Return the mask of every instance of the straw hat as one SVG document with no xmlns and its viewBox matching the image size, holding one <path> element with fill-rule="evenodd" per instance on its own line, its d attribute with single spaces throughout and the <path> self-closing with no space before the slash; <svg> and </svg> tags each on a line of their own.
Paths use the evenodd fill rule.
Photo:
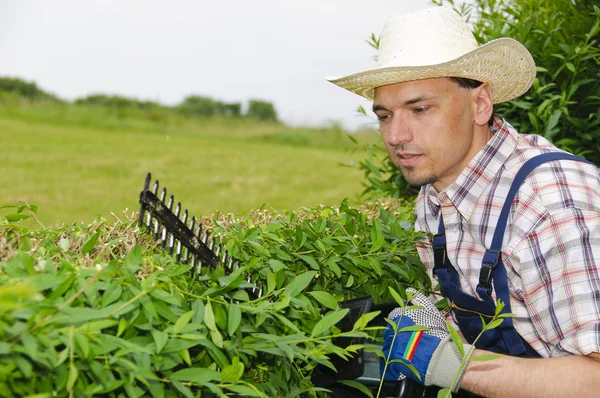
<svg viewBox="0 0 600 398">
<path fill-rule="evenodd" d="M 385 25 L 381 34 L 376 68 L 342 77 L 328 77 L 327 80 L 343 88 L 372 100 L 375 87 L 414 80 L 444 77 L 464 77 L 488 83 L 495 103 L 505 102 L 521 95 L 527 91 L 534 81 L 536 70 L 534 61 L 528 50 L 517 41 L 509 38 L 501 38 L 479 46 L 466 23 L 459 14 L 447 7 L 438 6 L 411 13 L 391 17 Z"/>
</svg>

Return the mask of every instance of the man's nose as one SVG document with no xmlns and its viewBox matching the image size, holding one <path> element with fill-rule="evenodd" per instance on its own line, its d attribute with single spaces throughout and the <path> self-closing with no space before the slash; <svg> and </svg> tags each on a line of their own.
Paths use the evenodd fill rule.
<svg viewBox="0 0 600 398">
<path fill-rule="evenodd" d="M 391 124 L 388 139 L 389 144 L 393 146 L 397 146 L 403 143 L 409 142 L 413 140 L 413 135 L 408 125 L 399 117 L 394 117 Z"/>
</svg>

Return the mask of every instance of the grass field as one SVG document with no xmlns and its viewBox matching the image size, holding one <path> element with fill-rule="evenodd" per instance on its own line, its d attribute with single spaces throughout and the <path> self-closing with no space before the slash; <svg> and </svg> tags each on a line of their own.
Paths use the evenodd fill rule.
<svg viewBox="0 0 600 398">
<path fill-rule="evenodd" d="M 265 205 L 279 210 L 292 209 L 320 204 L 337 205 L 345 197 L 356 203 L 361 189 L 362 173 L 355 168 L 341 166 L 364 158 L 364 151 L 348 152 L 355 145 L 337 129 L 294 129 L 279 125 L 229 119 L 206 121 L 195 119 L 155 120 L 141 119 L 135 115 L 116 115 L 100 109 L 76 109 L 72 106 L 42 107 L 38 106 L 0 107 L 0 206 L 22 201 L 39 206 L 39 219 L 46 224 L 90 222 L 97 216 L 111 217 L 110 212 L 118 214 L 127 209 L 138 209 L 138 198 L 146 173 L 150 172 L 195 216 L 223 212 L 243 213 Z M 373 141 L 378 138 L 373 134 L 361 137 L 362 141 Z"/>
</svg>

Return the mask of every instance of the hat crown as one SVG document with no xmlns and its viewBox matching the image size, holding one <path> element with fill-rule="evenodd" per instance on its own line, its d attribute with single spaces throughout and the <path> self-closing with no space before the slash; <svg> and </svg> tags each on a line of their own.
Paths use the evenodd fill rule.
<svg viewBox="0 0 600 398">
<path fill-rule="evenodd" d="M 422 66 L 439 64 L 451 61 L 473 50 L 478 47 L 477 41 L 466 23 L 459 14 L 450 8 L 437 6 L 412 13 L 394 16 L 388 19 L 381 33 L 377 64 L 378 68 L 401 66 Z"/>
</svg>

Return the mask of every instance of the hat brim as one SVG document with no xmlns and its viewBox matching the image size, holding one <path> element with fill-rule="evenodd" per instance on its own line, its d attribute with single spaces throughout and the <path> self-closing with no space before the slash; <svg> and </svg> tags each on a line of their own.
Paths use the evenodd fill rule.
<svg viewBox="0 0 600 398">
<path fill-rule="evenodd" d="M 535 78 L 536 72 L 535 62 L 527 49 L 518 41 L 508 38 L 501 38 L 489 42 L 451 61 L 434 65 L 412 66 L 381 67 L 341 77 L 328 77 L 327 80 L 345 89 L 371 100 L 374 99 L 374 91 L 376 87 L 416 80 L 446 77 L 457 77 L 468 78 L 484 82 L 490 86 L 494 103 L 499 103 L 511 100 L 525 93 L 531 86 Z"/>
</svg>

